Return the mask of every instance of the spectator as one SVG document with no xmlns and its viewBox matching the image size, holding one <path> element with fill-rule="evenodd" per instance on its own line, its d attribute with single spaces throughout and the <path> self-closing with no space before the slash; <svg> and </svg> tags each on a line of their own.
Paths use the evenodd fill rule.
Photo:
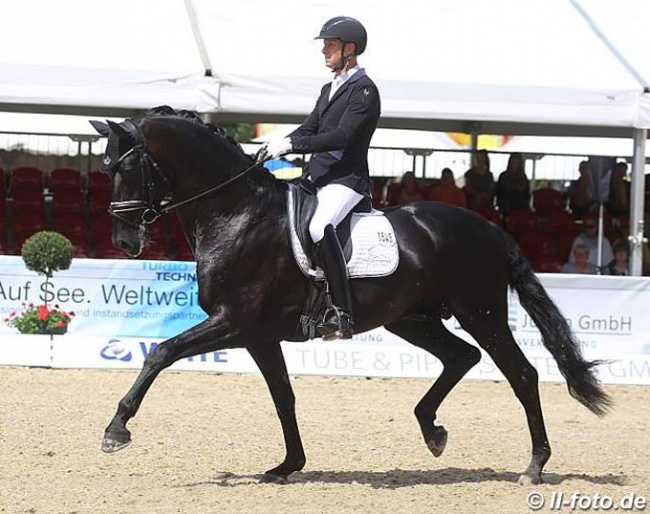
<svg viewBox="0 0 650 514">
<path fill-rule="evenodd" d="M 585 160 L 580 162 L 579 167 L 579 178 L 575 180 L 571 183 L 569 195 L 570 195 L 570 201 L 569 206 L 574 215 L 581 216 L 596 209 L 598 205 L 597 199 L 593 197 L 590 191 L 590 183 L 589 162 Z"/>
<path fill-rule="evenodd" d="M 574 256 L 573 251 L 577 245 L 583 245 L 589 249 L 589 262 L 594 265 L 598 266 L 598 226 L 597 219 L 592 216 L 587 216 L 583 218 L 583 231 L 575 239 L 572 246 L 569 262 L 573 263 Z M 603 236 L 601 250 L 601 263 L 609 263 L 614 257 L 610 242 L 607 238 Z"/>
<path fill-rule="evenodd" d="M 590 251 L 588 247 L 583 244 L 578 244 L 572 250 L 570 262 L 565 263 L 562 267 L 561 272 L 563 273 L 586 274 L 598 274 L 598 268 L 590 260 Z"/>
<path fill-rule="evenodd" d="M 608 275 L 625 276 L 629 275 L 629 248 L 627 242 L 620 240 L 613 245 L 614 259 L 610 261 L 604 269 L 604 274 Z"/>
<path fill-rule="evenodd" d="M 420 188 L 414 173 L 415 172 L 409 171 L 402 176 L 401 182 L 400 193 L 397 200 L 397 203 L 403 205 L 424 200 L 424 196 Z"/>
<path fill-rule="evenodd" d="M 530 196 L 529 181 L 524 170 L 524 162 L 521 153 L 512 153 L 509 158 L 507 168 L 499 175 L 496 187 L 496 203 L 502 215 L 505 216 L 512 210 L 530 210 Z"/>
<path fill-rule="evenodd" d="M 477 210 L 482 207 L 493 207 L 495 188 L 495 184 L 493 175 L 490 171 L 490 163 L 488 154 L 486 150 L 478 150 L 473 157 L 473 165 L 465 174 L 465 191 L 468 207 L 473 210 Z"/>
<path fill-rule="evenodd" d="M 628 216 L 629 212 L 630 188 L 630 184 L 627 178 L 628 163 L 622 161 L 617 163 L 612 173 L 610 181 L 609 198 L 606 207 L 613 217 L 619 218 Z"/>
<path fill-rule="evenodd" d="M 444 168 L 441 173 L 441 177 L 440 182 L 429 191 L 428 200 L 437 201 L 465 208 L 467 207 L 467 202 L 463 190 L 456 185 L 454 176 L 452 170 L 449 168 Z"/>
</svg>

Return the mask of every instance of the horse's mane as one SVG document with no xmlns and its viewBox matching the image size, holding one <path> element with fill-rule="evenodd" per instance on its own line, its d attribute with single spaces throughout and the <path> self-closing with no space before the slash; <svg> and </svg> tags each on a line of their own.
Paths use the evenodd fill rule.
<svg viewBox="0 0 650 514">
<path fill-rule="evenodd" d="M 145 114 L 145 118 L 168 117 L 175 117 L 191 121 L 191 122 L 204 127 L 214 134 L 223 138 L 236 147 L 243 153 L 245 153 L 238 141 L 234 138 L 226 134 L 225 130 L 220 126 L 210 123 L 204 122 L 196 112 L 185 110 L 176 111 L 171 107 L 167 105 L 160 106 L 154 107 Z"/>
</svg>

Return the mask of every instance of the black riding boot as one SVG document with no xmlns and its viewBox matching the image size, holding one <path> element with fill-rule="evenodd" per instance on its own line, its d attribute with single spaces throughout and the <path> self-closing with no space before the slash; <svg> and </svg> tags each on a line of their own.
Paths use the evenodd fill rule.
<svg viewBox="0 0 650 514">
<path fill-rule="evenodd" d="M 325 228 L 324 237 L 317 246 L 331 297 L 331 305 L 326 311 L 323 322 L 316 327 L 324 340 L 345 339 L 351 339 L 353 333 L 352 304 L 349 279 L 344 255 L 334 228 L 331 224 Z"/>
</svg>

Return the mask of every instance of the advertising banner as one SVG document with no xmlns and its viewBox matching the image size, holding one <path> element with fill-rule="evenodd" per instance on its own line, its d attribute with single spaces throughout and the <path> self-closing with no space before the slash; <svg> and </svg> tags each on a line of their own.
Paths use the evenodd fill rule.
<svg viewBox="0 0 650 514">
<path fill-rule="evenodd" d="M 29 303 L 58 305 L 61 309 L 74 312 L 75 316 L 69 328 L 70 333 L 109 334 L 125 336 L 170 337 L 191 327 L 207 317 L 199 307 L 195 268 L 194 262 L 97 259 L 74 259 L 70 269 L 57 272 L 47 285 L 44 277 L 26 269 L 21 258 L 13 256 L 0 256 L 0 314 L 4 320 L 12 311 L 18 311 L 22 302 Z M 3 323 L 0 332 L 16 332 Z"/>
<path fill-rule="evenodd" d="M 49 303 L 76 313 L 65 336 L 16 336 L 16 330 L 4 323 L 0 324 L 0 365 L 36 365 L 73 368 L 140 369 L 145 359 L 158 344 L 205 319 L 206 315 L 198 305 L 198 293 L 194 263 L 166 261 L 108 260 L 76 259 L 69 270 L 58 272 L 47 285 L 43 277 L 26 270 L 20 257 L 0 256 L 0 307 L 3 320 L 24 303 Z M 597 369 L 601 379 L 607 383 L 650 384 L 650 316 L 645 315 L 650 302 L 650 280 L 646 278 L 544 274 L 538 276 L 571 326 L 586 358 L 607 361 Z M 382 328 L 356 335 L 351 341 L 324 343 L 318 340 L 302 343 L 282 343 L 291 374 L 312 374 L 383 377 L 437 377 L 443 368 L 437 359 Z M 517 344 L 545 381 L 564 381 L 555 362 L 543 345 L 539 331 L 514 294 L 509 297 L 508 322 Z M 258 368 L 245 350 L 224 350 L 181 360 L 171 367 L 175 370 L 256 373 Z M 469 378 L 500 380 L 504 378 L 486 353 L 481 362 L 468 373 Z M 476 343 L 453 317 L 444 323 L 451 332 L 472 344 Z"/>
</svg>

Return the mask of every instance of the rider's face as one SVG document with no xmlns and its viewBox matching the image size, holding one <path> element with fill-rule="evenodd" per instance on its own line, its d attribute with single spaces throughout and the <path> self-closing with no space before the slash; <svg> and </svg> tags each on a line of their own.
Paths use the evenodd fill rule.
<svg viewBox="0 0 650 514">
<path fill-rule="evenodd" d="M 328 68 L 333 69 L 338 65 L 342 57 L 343 44 L 341 40 L 333 38 L 326 38 L 324 40 L 322 52 L 325 57 L 325 63 Z"/>
</svg>

